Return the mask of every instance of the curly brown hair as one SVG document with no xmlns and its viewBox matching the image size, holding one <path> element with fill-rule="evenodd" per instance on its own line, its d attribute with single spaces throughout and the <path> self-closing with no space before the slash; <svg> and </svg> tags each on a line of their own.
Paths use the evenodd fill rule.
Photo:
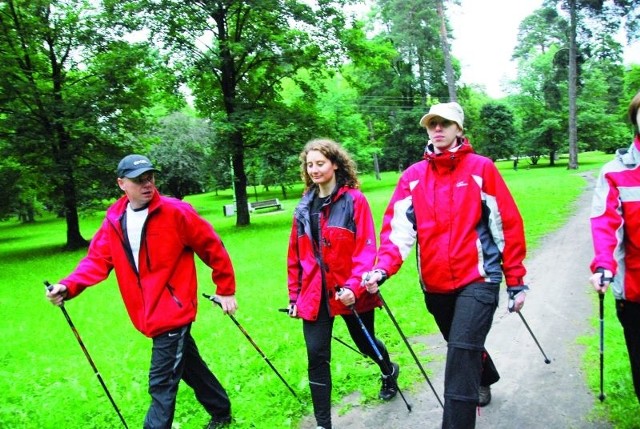
<svg viewBox="0 0 640 429">
<path fill-rule="evenodd" d="M 638 110 L 640 109 L 640 90 L 633 98 L 630 103 L 628 111 L 629 118 L 634 127 L 635 135 L 640 137 L 640 130 L 639 125 L 637 119 Z"/>
<path fill-rule="evenodd" d="M 301 177 L 305 185 L 305 192 L 316 187 L 308 173 L 306 163 L 307 154 L 311 151 L 319 151 L 338 168 L 335 170 L 337 187 L 346 186 L 353 188 L 358 188 L 360 183 L 357 177 L 357 169 L 356 164 L 346 150 L 338 143 L 332 139 L 324 138 L 317 138 L 307 142 L 299 156 L 301 164 Z"/>
</svg>

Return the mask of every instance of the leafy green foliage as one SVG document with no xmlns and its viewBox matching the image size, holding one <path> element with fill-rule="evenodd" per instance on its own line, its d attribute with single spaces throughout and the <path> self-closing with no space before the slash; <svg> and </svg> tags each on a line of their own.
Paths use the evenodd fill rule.
<svg viewBox="0 0 640 429">
<path fill-rule="evenodd" d="M 160 120 L 158 126 L 153 134 L 157 142 L 151 147 L 150 155 L 160 171 L 159 190 L 182 200 L 186 195 L 200 193 L 204 191 L 207 185 L 213 181 L 213 174 L 217 172 L 210 169 L 213 148 L 214 134 L 208 122 L 177 112 Z"/>
<path fill-rule="evenodd" d="M 512 155 L 518 155 L 515 145 L 514 139 L 515 131 L 513 114 L 504 104 L 488 103 L 483 106 L 480 116 L 480 122 L 477 128 L 480 137 L 475 147 L 477 152 L 485 155 L 493 160 L 508 158 Z"/>
<path fill-rule="evenodd" d="M 3 107 L 0 119 L 0 132 L 5 141 L 1 149 L 30 167 L 22 170 L 30 175 L 28 181 L 36 187 L 33 192 L 24 186 L 15 196 L 16 200 L 37 200 L 65 216 L 67 223 L 68 248 L 84 247 L 86 243 L 79 230 L 78 211 L 115 194 L 113 168 L 121 156 L 137 145 L 132 136 L 147 126 L 147 118 L 142 114 L 154 92 L 161 89 L 152 71 L 163 68 L 145 44 L 125 44 L 112 29 L 113 19 L 96 3 L 74 0 L 44 3 L 9 0 L 0 10 L 0 50 L 2 57 L 0 64 L 0 103 Z"/>
</svg>

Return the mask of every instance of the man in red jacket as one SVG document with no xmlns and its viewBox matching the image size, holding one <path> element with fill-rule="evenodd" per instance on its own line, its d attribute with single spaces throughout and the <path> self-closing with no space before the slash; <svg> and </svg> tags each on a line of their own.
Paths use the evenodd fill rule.
<svg viewBox="0 0 640 429">
<path fill-rule="evenodd" d="M 81 293 L 84 289 L 105 280 L 113 268 L 125 306 L 134 326 L 153 341 L 149 382 L 149 391 L 152 401 L 144 422 L 144 429 L 170 429 L 173 420 L 179 381 L 183 380 L 195 391 L 196 397 L 212 417 L 207 428 L 220 428 L 231 422 L 231 404 L 225 390 L 202 359 L 190 331 L 197 309 L 197 282 L 194 252 L 212 269 L 212 280 L 217 285 L 216 295 L 225 313 L 233 314 L 237 308 L 235 296 L 235 276 L 230 258 L 219 237 L 210 224 L 199 215 L 188 203 L 160 195 L 155 186 L 155 169 L 147 157 L 134 154 L 125 157 L 119 162 L 117 183 L 125 195 L 108 208 L 104 221 L 92 240 L 87 254 L 70 275 L 53 285 L 47 293 L 47 298 L 55 305 L 59 305 Z"/>
</svg>

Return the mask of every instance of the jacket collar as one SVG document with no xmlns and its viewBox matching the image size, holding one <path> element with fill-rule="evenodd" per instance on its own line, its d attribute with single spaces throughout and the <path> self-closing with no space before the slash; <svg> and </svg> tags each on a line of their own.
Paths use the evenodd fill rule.
<svg viewBox="0 0 640 429">
<path fill-rule="evenodd" d="M 122 195 L 107 211 L 106 216 L 111 220 L 116 222 L 123 216 L 126 211 L 126 208 L 129 201 L 126 195 Z M 149 214 L 156 210 L 161 206 L 161 198 L 159 193 L 157 189 L 156 189 L 148 207 L 149 209 Z"/>
<path fill-rule="evenodd" d="M 435 168 L 454 168 L 466 154 L 475 153 L 468 139 L 464 137 L 461 144 L 450 150 L 448 150 L 442 153 L 435 153 L 433 146 L 430 142 L 425 149 L 424 159 L 431 163 Z"/>
<path fill-rule="evenodd" d="M 623 164 L 628 168 L 634 168 L 640 164 L 640 137 L 636 135 L 633 142 L 629 148 L 618 149 L 615 156 L 617 160 Z"/>
</svg>

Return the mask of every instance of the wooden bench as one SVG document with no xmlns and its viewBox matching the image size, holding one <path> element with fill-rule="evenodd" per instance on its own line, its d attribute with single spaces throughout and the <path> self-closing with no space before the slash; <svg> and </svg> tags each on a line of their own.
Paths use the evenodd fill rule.
<svg viewBox="0 0 640 429">
<path fill-rule="evenodd" d="M 282 210 L 282 205 L 277 198 L 266 200 L 261 201 L 249 202 L 249 209 L 251 212 L 256 210 L 259 209 L 270 208 L 274 207 L 278 210 Z"/>
</svg>

